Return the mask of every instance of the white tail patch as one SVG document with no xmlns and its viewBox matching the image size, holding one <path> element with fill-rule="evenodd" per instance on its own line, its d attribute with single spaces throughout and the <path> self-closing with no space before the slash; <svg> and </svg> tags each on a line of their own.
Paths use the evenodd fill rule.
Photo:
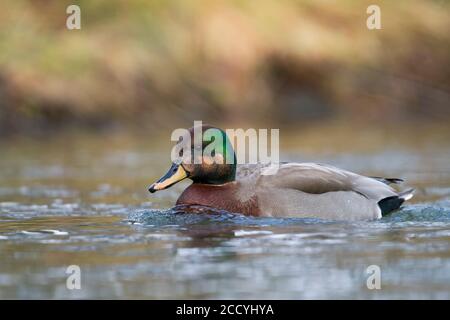
<svg viewBox="0 0 450 320">
<path fill-rule="evenodd" d="M 403 193 L 398 196 L 406 201 L 410 200 L 414 195 L 414 190 L 412 189 L 407 191 L 406 191 Z"/>
</svg>

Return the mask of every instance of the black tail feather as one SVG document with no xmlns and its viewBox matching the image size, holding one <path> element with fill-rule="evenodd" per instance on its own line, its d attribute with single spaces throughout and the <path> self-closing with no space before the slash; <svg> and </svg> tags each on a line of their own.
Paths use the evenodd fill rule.
<svg viewBox="0 0 450 320">
<path fill-rule="evenodd" d="M 374 177 L 370 177 L 372 178 L 382 182 L 388 185 L 391 184 L 396 184 L 401 183 L 405 180 L 398 178 L 392 178 Z"/>
<path fill-rule="evenodd" d="M 399 209 L 404 202 L 406 200 L 397 196 L 392 196 L 383 199 L 378 202 L 378 204 L 381 210 L 382 216 L 384 216 L 395 210 Z"/>
</svg>

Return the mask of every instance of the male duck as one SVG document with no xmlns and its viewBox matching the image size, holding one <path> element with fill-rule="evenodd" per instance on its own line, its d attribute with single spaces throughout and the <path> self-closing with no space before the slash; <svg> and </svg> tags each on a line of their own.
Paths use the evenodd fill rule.
<svg viewBox="0 0 450 320">
<path fill-rule="evenodd" d="M 276 174 L 265 174 L 265 165 L 237 165 L 235 160 L 230 164 L 221 160 L 231 155 L 236 160 L 235 154 L 228 137 L 224 131 L 204 124 L 201 128 L 202 136 L 209 129 L 218 129 L 223 136 L 222 144 L 215 145 L 214 156 L 206 156 L 203 152 L 199 153 L 200 161 L 194 163 L 194 128 L 189 129 L 190 139 L 180 139 L 178 146 L 184 141 L 191 141 L 192 152 L 184 156 L 180 153 L 180 161 L 176 161 L 165 175 L 148 188 L 151 193 L 165 189 L 186 178 L 192 179 L 193 184 L 186 188 L 177 201 L 176 205 L 200 205 L 246 215 L 278 217 L 307 217 L 338 220 L 364 220 L 377 219 L 399 208 L 403 202 L 413 197 L 413 189 L 398 193 L 388 185 L 402 181 L 401 179 L 393 179 L 364 176 L 327 165 L 311 163 L 281 163 Z M 202 149 L 206 147 L 204 138 Z"/>
</svg>

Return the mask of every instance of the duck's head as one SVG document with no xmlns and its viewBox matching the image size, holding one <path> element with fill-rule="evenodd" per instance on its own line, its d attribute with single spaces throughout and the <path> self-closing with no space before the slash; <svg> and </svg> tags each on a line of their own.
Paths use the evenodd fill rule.
<svg viewBox="0 0 450 320">
<path fill-rule="evenodd" d="M 218 128 L 207 125 L 203 125 L 190 128 L 185 134 L 181 136 L 172 152 L 172 165 L 167 173 L 149 187 L 149 192 L 153 193 L 157 191 L 165 189 L 186 178 L 190 179 L 195 183 L 218 185 L 234 181 L 236 173 L 236 157 L 231 143 L 228 137 L 224 131 Z"/>
</svg>

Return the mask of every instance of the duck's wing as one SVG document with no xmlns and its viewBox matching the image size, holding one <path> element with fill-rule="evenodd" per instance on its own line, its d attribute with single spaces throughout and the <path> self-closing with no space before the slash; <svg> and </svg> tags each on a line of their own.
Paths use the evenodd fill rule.
<svg viewBox="0 0 450 320">
<path fill-rule="evenodd" d="M 259 176 L 257 184 L 266 187 L 272 187 L 280 189 L 291 189 L 300 191 L 311 194 L 321 194 L 330 192 L 345 191 L 358 193 L 368 199 L 378 201 L 388 197 L 398 196 L 397 192 L 388 185 L 379 180 L 361 175 L 337 168 L 331 166 L 313 163 L 286 163 L 280 165 L 275 174 Z"/>
</svg>

